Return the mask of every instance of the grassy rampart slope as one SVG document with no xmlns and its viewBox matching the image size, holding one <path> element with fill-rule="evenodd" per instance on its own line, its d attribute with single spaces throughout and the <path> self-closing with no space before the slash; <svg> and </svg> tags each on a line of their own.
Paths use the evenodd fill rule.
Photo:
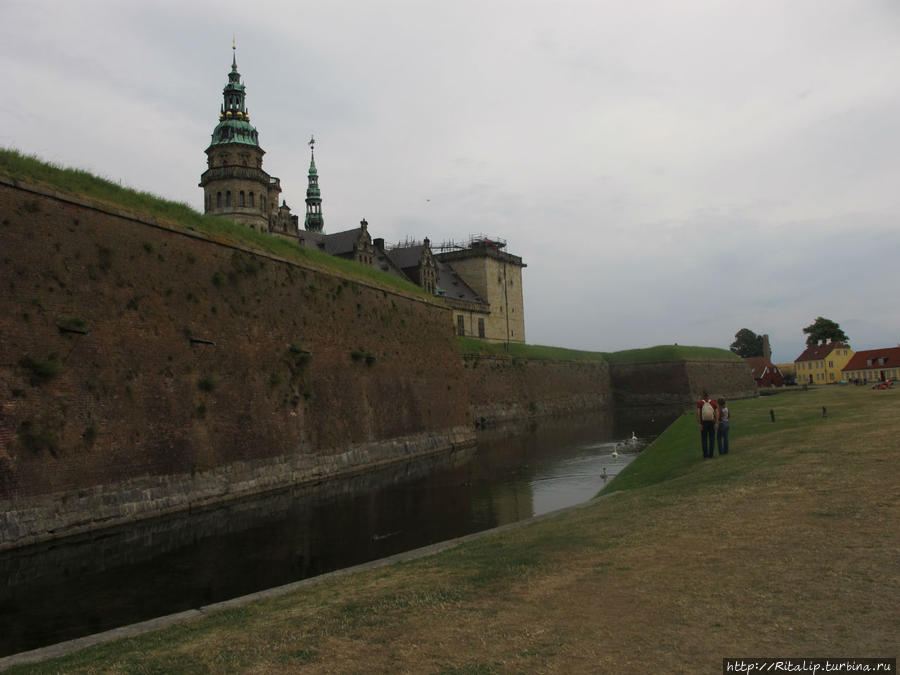
<svg viewBox="0 0 900 675">
<path fill-rule="evenodd" d="M 83 170 L 61 167 L 12 150 L 0 148 L 0 175 L 19 183 L 40 185 L 73 197 L 87 199 L 131 212 L 136 215 L 163 220 L 169 225 L 206 234 L 220 241 L 226 241 L 246 248 L 271 254 L 328 272 L 340 277 L 363 281 L 416 296 L 431 298 L 420 287 L 379 270 L 302 246 L 298 243 L 276 236 L 256 231 L 223 218 L 201 214 L 185 203 L 170 201 L 147 192 L 131 189 Z"/>
<path fill-rule="evenodd" d="M 325 580 L 278 597 L 235 608 L 158 632 L 81 651 L 63 659 L 10 672 L 166 672 L 174 666 L 189 672 L 413 672 L 458 673 L 548 672 L 580 673 L 719 672 L 724 656 L 894 656 L 900 615 L 896 599 L 900 593 L 900 506 L 895 496 L 900 428 L 900 391 L 875 392 L 864 388 L 834 387 L 733 403 L 732 454 L 703 461 L 692 416 L 683 416 L 610 485 L 607 495 L 582 507 L 463 543 L 431 557 Z"/>
<path fill-rule="evenodd" d="M 469 356 L 483 356 L 556 361 L 605 361 L 609 363 L 648 363 L 666 361 L 699 360 L 720 360 L 729 361 L 740 360 L 738 356 L 728 350 L 710 347 L 667 345 L 613 352 L 597 352 L 518 343 L 490 343 L 475 338 L 457 337 L 460 352 Z"/>
</svg>

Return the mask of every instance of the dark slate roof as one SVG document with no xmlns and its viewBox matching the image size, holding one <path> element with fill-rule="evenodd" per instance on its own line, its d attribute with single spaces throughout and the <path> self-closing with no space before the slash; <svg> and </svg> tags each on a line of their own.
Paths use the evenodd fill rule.
<svg viewBox="0 0 900 675">
<path fill-rule="evenodd" d="M 412 282 L 402 269 L 396 265 L 386 251 L 381 248 L 375 247 L 375 266 L 383 271 L 406 280 Z"/>
<path fill-rule="evenodd" d="M 900 367 L 900 347 L 857 351 L 844 368 L 843 371 L 862 370 L 870 369 L 877 370 Z M 871 361 L 871 365 L 866 365 Z"/>
<path fill-rule="evenodd" d="M 385 252 L 398 267 L 405 270 L 414 267 L 418 267 L 425 245 L 418 245 L 414 246 L 393 248 Z"/>
<path fill-rule="evenodd" d="M 299 240 L 302 245 L 319 250 L 325 250 L 325 243 L 327 235 L 322 233 L 303 230 L 299 230 Z"/>
<path fill-rule="evenodd" d="M 353 229 L 325 235 L 326 252 L 335 256 L 354 252 L 356 243 L 360 237 L 362 228 L 358 227 Z"/>
<path fill-rule="evenodd" d="M 807 361 L 815 361 L 825 359 L 834 349 L 841 348 L 849 348 L 849 344 L 829 342 L 825 344 L 818 344 L 809 346 L 794 362 Z"/>
<path fill-rule="evenodd" d="M 470 286 L 463 281 L 455 271 L 450 264 L 435 259 L 436 269 L 436 282 L 437 290 L 436 294 L 440 296 L 482 304 L 486 304 L 484 300 L 473 291 Z"/>
</svg>

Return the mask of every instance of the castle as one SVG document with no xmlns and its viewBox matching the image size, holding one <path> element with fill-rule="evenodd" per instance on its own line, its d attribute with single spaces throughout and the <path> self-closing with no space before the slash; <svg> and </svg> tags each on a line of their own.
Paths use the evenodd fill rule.
<svg viewBox="0 0 900 675">
<path fill-rule="evenodd" d="M 262 169 L 263 150 L 259 144 L 258 131 L 251 125 L 246 103 L 246 89 L 240 78 L 234 53 L 218 121 L 207 149 L 207 168 L 201 176 L 199 185 L 204 191 L 204 213 L 225 217 L 255 230 L 297 241 L 302 245 L 369 266 L 415 283 L 441 300 L 451 313 L 454 329 L 459 336 L 472 336 L 495 342 L 525 342 L 522 270 L 525 266 L 520 257 L 505 252 L 506 242 L 501 239 L 475 235 L 463 243 L 448 242 L 433 249 L 429 239 L 387 246 L 382 238 L 372 238 L 366 220 L 361 221 L 359 227 L 334 233 L 325 233 L 321 194 L 315 162 L 315 139 L 309 141 L 311 156 L 306 197 L 306 213 L 302 230 L 298 218 L 282 198 L 280 180 Z"/>
</svg>

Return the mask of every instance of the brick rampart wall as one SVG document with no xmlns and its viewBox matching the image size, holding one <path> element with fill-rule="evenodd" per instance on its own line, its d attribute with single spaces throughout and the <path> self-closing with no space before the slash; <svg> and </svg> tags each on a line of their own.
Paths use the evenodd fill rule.
<svg viewBox="0 0 900 675">
<path fill-rule="evenodd" d="M 612 405 L 609 366 L 604 362 L 562 362 L 484 357 L 469 357 L 464 359 L 466 380 L 470 398 L 472 419 L 479 425 L 488 426 L 499 423 L 551 415 L 574 414 L 607 408 Z"/>
<path fill-rule="evenodd" d="M 611 365 L 611 380 L 616 407 L 645 406 L 675 408 L 688 406 L 698 399 L 703 390 L 707 390 L 711 396 L 732 399 L 754 397 L 758 395 L 756 386 L 745 363 L 741 360 L 729 361 L 689 361 L 617 364 Z"/>
<path fill-rule="evenodd" d="M 42 191 L 28 191 L 0 182 L 0 548 L 277 487 L 353 471 L 474 442 L 466 385 L 446 308 L 230 245 Z"/>
</svg>

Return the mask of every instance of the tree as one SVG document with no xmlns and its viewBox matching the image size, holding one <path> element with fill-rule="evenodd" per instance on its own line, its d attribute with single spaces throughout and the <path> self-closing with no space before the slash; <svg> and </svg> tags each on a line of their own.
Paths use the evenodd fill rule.
<svg viewBox="0 0 900 675">
<path fill-rule="evenodd" d="M 764 352 L 763 345 L 763 337 L 746 328 L 741 328 L 735 335 L 735 340 L 730 346 L 730 350 L 743 358 L 763 356 Z"/>
<path fill-rule="evenodd" d="M 838 323 L 820 316 L 809 326 L 803 328 L 803 333 L 809 334 L 806 340 L 807 346 L 812 346 L 822 341 L 827 341 L 848 343 L 849 339 L 840 327 Z"/>
</svg>

